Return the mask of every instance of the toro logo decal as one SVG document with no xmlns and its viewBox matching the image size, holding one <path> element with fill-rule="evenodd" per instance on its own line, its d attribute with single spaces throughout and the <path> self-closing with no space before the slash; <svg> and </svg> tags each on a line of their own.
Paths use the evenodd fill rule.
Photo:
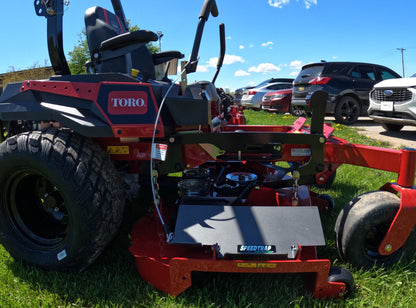
<svg viewBox="0 0 416 308">
<path fill-rule="evenodd" d="M 138 115 L 146 114 L 148 109 L 148 94 L 144 91 L 130 91 L 128 92 L 114 91 L 110 93 L 108 100 L 108 112 L 113 115 L 123 115 L 140 114 Z"/>
</svg>

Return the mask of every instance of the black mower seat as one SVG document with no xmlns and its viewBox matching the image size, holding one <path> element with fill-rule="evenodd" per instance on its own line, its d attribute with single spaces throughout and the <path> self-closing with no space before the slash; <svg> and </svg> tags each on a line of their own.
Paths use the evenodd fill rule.
<svg viewBox="0 0 416 308">
<path fill-rule="evenodd" d="M 131 74 L 132 69 L 137 69 L 145 79 L 155 79 L 155 65 L 163 63 L 175 58 L 180 59 L 185 56 L 177 51 L 168 51 L 152 55 L 146 45 L 147 43 L 158 40 L 158 36 L 154 32 L 143 30 L 129 32 L 118 17 L 118 16 L 98 6 L 90 8 L 86 11 L 85 16 L 86 34 L 93 67 L 96 73 L 120 72 L 121 73 Z"/>
</svg>

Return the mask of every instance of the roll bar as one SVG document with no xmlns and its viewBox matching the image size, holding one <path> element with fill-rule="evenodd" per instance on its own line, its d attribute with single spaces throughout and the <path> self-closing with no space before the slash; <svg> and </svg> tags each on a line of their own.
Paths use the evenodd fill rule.
<svg viewBox="0 0 416 308">
<path fill-rule="evenodd" d="M 47 34 L 48 50 L 51 64 L 54 70 L 55 74 L 60 75 L 71 75 L 70 70 L 64 53 L 63 44 L 63 10 L 64 2 L 59 0 L 51 0 L 47 1 L 39 0 L 35 0 L 34 3 L 36 14 L 39 16 L 43 16 L 47 18 Z"/>
<path fill-rule="evenodd" d="M 124 12 L 122 5 L 120 0 L 111 0 L 114 11 L 116 15 L 120 20 L 124 27 L 128 30 L 128 25 Z"/>
</svg>

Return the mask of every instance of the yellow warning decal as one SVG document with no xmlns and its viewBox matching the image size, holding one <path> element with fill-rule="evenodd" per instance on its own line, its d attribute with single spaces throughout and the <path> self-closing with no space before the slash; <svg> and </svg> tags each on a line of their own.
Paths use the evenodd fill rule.
<svg viewBox="0 0 416 308">
<path fill-rule="evenodd" d="M 237 265 L 237 267 L 242 268 L 276 268 L 277 266 L 277 264 L 275 263 L 268 263 L 260 262 L 262 263 L 254 262 L 238 262 Z"/>
<path fill-rule="evenodd" d="M 111 155 L 128 154 L 129 154 L 129 146 L 107 146 L 107 152 Z"/>
</svg>

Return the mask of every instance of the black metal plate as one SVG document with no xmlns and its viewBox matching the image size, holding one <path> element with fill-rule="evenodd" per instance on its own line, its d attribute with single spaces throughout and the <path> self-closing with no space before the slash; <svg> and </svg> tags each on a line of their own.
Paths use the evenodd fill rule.
<svg viewBox="0 0 416 308">
<path fill-rule="evenodd" d="M 320 219 L 317 207 L 307 206 L 298 207 L 234 206 L 186 205 L 182 204 L 179 208 L 174 237 L 172 243 L 181 244 L 206 245 L 210 246 L 218 244 L 219 248 L 219 256 L 224 256 L 228 254 L 273 254 L 290 256 L 293 252 L 293 246 L 324 246 L 325 242 Z M 241 249 L 241 245 L 252 246 L 247 249 Z"/>
</svg>

